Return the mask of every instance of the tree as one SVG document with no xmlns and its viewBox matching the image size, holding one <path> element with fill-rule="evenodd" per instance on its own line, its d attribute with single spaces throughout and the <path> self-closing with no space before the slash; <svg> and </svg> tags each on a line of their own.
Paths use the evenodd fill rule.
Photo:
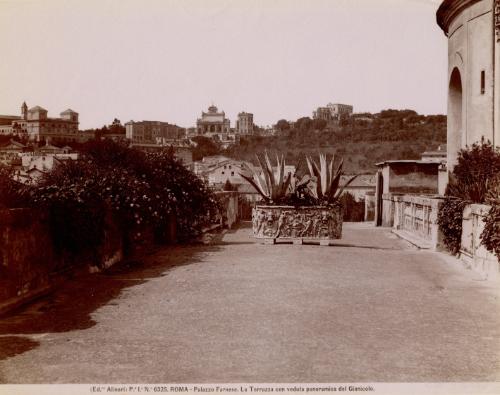
<svg viewBox="0 0 500 395">
<path fill-rule="evenodd" d="M 199 160 L 203 159 L 203 157 L 207 156 L 211 156 L 219 154 L 221 152 L 219 146 L 211 139 L 204 136 L 196 136 L 191 139 L 197 144 L 193 151 L 193 160 Z"/>
<path fill-rule="evenodd" d="M 277 122 L 276 127 L 278 130 L 282 132 L 290 129 L 290 125 L 288 121 L 284 119 L 282 119 Z"/>
<path fill-rule="evenodd" d="M 327 121 L 323 119 L 317 119 L 313 120 L 313 128 L 316 130 L 322 131 L 327 125 Z"/>
<path fill-rule="evenodd" d="M 125 134 L 126 131 L 124 126 L 121 123 L 119 119 L 115 118 L 114 119 L 112 123 L 109 127 L 109 132 L 112 133 L 117 134 L 121 134 L 119 133 Z"/>
<path fill-rule="evenodd" d="M 300 117 L 296 122 L 296 129 L 298 129 L 301 131 L 305 132 L 311 130 L 313 123 L 312 119 L 309 117 Z"/>
</svg>

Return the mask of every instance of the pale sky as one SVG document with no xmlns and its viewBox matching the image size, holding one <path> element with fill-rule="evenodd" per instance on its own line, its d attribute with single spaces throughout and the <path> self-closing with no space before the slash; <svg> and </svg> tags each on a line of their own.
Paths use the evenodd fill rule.
<svg viewBox="0 0 500 395">
<path fill-rule="evenodd" d="M 157 120 L 175 123 L 184 127 L 194 126 L 198 117 L 212 102 L 229 117 L 233 127 L 239 111 L 254 112 L 254 122 L 260 125 L 271 124 L 282 118 L 294 120 L 302 116 L 311 116 L 314 109 L 329 102 L 352 104 L 355 112 L 375 112 L 389 108 L 409 108 L 425 114 L 446 113 L 447 41 L 434 19 L 440 0 L 173 0 L 169 1 L 95 0 L 66 1 L 40 0 L 0 0 L 0 114 L 19 115 L 21 102 L 26 101 L 30 108 L 36 105 L 46 108 L 53 118 L 68 107 L 80 113 L 80 129 L 100 127 L 118 117 L 122 121 Z"/>
</svg>

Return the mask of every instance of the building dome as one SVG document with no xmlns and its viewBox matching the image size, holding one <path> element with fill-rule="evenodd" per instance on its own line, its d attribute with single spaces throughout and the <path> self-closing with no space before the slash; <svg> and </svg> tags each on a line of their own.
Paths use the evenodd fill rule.
<svg viewBox="0 0 500 395">
<path fill-rule="evenodd" d="M 218 110 L 216 106 L 212 105 L 208 108 L 209 113 L 217 113 Z"/>
</svg>

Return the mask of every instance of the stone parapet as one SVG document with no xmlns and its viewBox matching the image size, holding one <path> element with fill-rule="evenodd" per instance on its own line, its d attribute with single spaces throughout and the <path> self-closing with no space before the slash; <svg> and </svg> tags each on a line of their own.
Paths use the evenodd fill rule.
<svg viewBox="0 0 500 395">
<path fill-rule="evenodd" d="M 437 220 L 439 211 L 443 198 L 437 195 L 424 196 L 410 195 L 393 195 L 385 200 L 391 202 L 392 227 L 394 232 L 404 238 L 421 248 L 436 250 L 440 246 L 442 239 Z"/>
<path fill-rule="evenodd" d="M 149 241 L 153 242 L 154 236 L 152 229 L 150 240 L 146 243 L 141 244 L 135 240 L 131 240 L 131 245 L 126 249 L 123 242 L 126 237 L 123 231 L 113 219 L 111 212 L 107 212 L 105 220 L 106 224 L 103 241 L 95 256 L 70 254 L 63 251 L 57 251 L 54 246 L 49 217 L 46 212 L 25 208 L 0 210 L 0 314 L 6 312 L 43 294 L 51 291 L 68 277 L 79 273 L 98 272 L 110 267 L 123 259 L 125 255 L 134 255 L 142 252 L 150 246 Z M 171 216 L 167 228 L 162 236 L 162 242 L 175 242 L 175 216 Z"/>
<path fill-rule="evenodd" d="M 484 218 L 489 214 L 490 206 L 479 204 L 468 205 L 464 208 L 462 226 L 462 232 L 460 256 L 469 268 L 485 276 L 485 278 L 498 280 L 500 277 L 500 266 L 497 257 L 483 246 L 481 242 L 480 236 L 484 228 Z"/>
</svg>

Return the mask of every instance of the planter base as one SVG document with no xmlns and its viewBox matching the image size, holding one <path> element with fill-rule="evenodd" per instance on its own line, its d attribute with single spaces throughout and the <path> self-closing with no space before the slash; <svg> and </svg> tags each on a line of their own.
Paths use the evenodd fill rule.
<svg viewBox="0 0 500 395">
<path fill-rule="evenodd" d="M 287 243 L 293 243 L 294 245 L 313 244 L 318 244 L 321 246 L 329 246 L 334 244 L 334 239 L 294 239 L 280 238 L 276 239 L 272 238 L 259 238 L 258 240 L 259 244 L 268 245 L 272 245 L 280 243 L 284 244 Z"/>
<path fill-rule="evenodd" d="M 329 245 L 332 240 L 340 238 L 342 229 L 342 211 L 341 207 L 325 207 L 321 206 L 305 207 L 281 206 L 256 206 L 252 213 L 253 235 L 261 244 L 274 244 L 279 241 L 286 241 L 294 244 L 313 243 L 324 245 Z"/>
</svg>

